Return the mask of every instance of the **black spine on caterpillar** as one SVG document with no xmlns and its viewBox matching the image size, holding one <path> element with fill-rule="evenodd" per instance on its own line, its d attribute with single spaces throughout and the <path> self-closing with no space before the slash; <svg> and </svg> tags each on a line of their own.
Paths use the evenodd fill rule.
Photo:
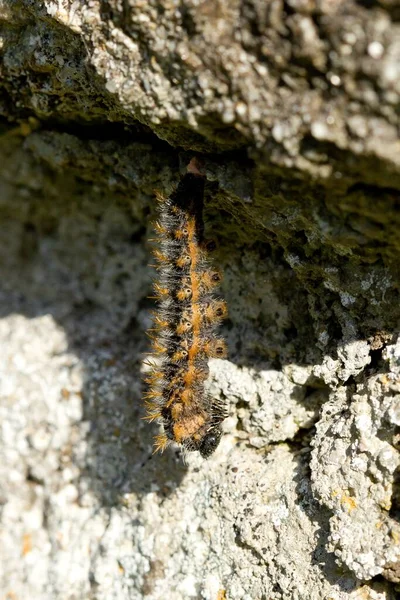
<svg viewBox="0 0 400 600">
<path fill-rule="evenodd" d="M 153 352 L 157 359 L 146 380 L 151 385 L 147 394 L 148 420 L 157 420 L 162 423 L 164 432 L 156 437 L 155 448 L 162 451 L 172 440 L 188 450 L 198 450 L 203 457 L 209 457 L 218 446 L 221 436 L 221 423 L 226 416 L 225 408 L 221 402 L 213 398 L 205 391 L 204 383 L 208 375 L 208 361 L 210 357 L 224 358 L 226 354 L 225 342 L 214 334 L 216 329 L 227 313 L 226 303 L 214 293 L 221 280 L 221 274 L 212 267 L 204 239 L 203 202 L 205 179 L 197 172 L 188 172 L 181 180 L 177 188 L 168 199 L 160 198 L 159 220 L 154 224 L 159 244 L 154 252 L 159 278 L 154 287 L 158 304 L 152 332 Z"/>
</svg>

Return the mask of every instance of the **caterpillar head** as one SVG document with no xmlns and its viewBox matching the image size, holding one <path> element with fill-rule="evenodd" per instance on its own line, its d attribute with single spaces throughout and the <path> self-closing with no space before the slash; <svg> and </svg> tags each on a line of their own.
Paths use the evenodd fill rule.
<svg viewBox="0 0 400 600">
<path fill-rule="evenodd" d="M 200 444 L 198 449 L 200 454 L 203 458 L 208 458 L 215 450 L 219 445 L 222 434 L 221 430 L 218 428 L 213 428 L 203 437 Z"/>
</svg>

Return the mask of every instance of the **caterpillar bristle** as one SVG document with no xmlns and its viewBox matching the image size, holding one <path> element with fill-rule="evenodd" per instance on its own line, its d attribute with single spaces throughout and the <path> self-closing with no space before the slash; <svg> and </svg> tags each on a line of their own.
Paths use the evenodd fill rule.
<svg viewBox="0 0 400 600">
<path fill-rule="evenodd" d="M 222 280 L 222 274 L 218 271 L 210 269 L 201 274 L 200 278 L 199 283 L 203 291 L 206 292 L 212 291 L 215 287 L 219 286 Z"/>
<path fill-rule="evenodd" d="M 153 256 L 160 262 L 165 263 L 163 262 L 168 262 L 168 256 L 163 253 L 158 249 L 154 249 L 152 252 Z"/>
<path fill-rule="evenodd" d="M 162 380 L 163 376 L 163 374 L 159 374 L 158 372 L 154 373 L 153 373 L 149 376 L 144 378 L 145 383 L 146 383 L 150 386 L 156 385 L 157 384 Z"/>
<path fill-rule="evenodd" d="M 154 443 L 154 449 L 153 454 L 157 453 L 158 452 L 163 453 L 170 442 L 165 434 L 162 434 L 155 436 Z"/>
<path fill-rule="evenodd" d="M 224 319 L 227 315 L 227 306 L 225 301 L 221 300 L 217 300 L 211 302 L 205 306 L 203 316 L 204 320 L 209 323 L 218 323 Z"/>
<path fill-rule="evenodd" d="M 144 420 L 149 422 L 153 422 L 159 420 L 161 417 L 161 412 L 157 411 L 159 412 L 152 413 L 151 414 L 150 409 L 147 410 L 149 410 L 148 414 L 141 418 Z"/>
<path fill-rule="evenodd" d="M 156 399 L 162 400 L 163 397 L 161 392 L 158 390 L 151 389 L 143 395 L 146 400 L 150 400 L 151 403 L 154 399 Z"/>
<path fill-rule="evenodd" d="M 154 192 L 157 202 L 162 203 L 164 203 L 167 199 L 167 197 L 162 194 L 159 190 L 154 190 Z"/>
<path fill-rule="evenodd" d="M 153 228 L 154 230 L 159 236 L 163 235 L 167 233 L 167 229 L 158 221 L 154 221 L 156 222 L 153 222 Z M 154 241 L 158 241 L 157 237 Z"/>
<path fill-rule="evenodd" d="M 227 353 L 226 345 L 223 339 L 214 339 L 207 341 L 204 345 L 204 350 L 206 354 L 209 358 L 225 358 Z"/>
<path fill-rule="evenodd" d="M 145 398 L 148 413 L 145 419 L 150 422 L 161 421 L 164 432 L 155 437 L 155 451 L 163 452 L 171 441 L 176 441 L 184 451 L 198 450 L 203 457 L 208 457 L 218 445 L 221 435 L 221 423 L 226 415 L 221 402 L 209 396 L 203 387 L 208 375 L 208 358 L 213 357 L 219 358 L 227 355 L 224 341 L 214 335 L 215 329 L 227 315 L 226 303 L 212 294 L 222 279 L 221 273 L 211 266 L 208 253 L 217 247 L 213 240 L 204 241 L 203 234 L 202 208 L 205 181 L 198 168 L 192 166 L 169 198 L 156 191 L 156 197 L 159 208 L 159 218 L 153 223 L 159 246 L 152 251 L 159 276 L 153 287 L 158 309 L 153 315 L 153 326 L 148 332 L 152 345 L 154 361 L 147 361 L 150 371 L 144 380 L 150 386 Z"/>
</svg>

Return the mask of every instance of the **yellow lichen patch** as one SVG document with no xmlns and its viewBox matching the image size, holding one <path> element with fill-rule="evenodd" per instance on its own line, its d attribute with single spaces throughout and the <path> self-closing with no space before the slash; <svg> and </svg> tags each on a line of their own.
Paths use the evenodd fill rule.
<svg viewBox="0 0 400 600">
<path fill-rule="evenodd" d="M 390 534 L 396 545 L 400 543 L 400 537 L 398 531 L 397 531 L 392 527 L 390 531 Z"/>
<path fill-rule="evenodd" d="M 392 506 L 391 495 L 391 491 L 384 497 L 383 497 L 379 503 L 380 507 L 386 511 L 388 511 L 390 510 Z"/>
<path fill-rule="evenodd" d="M 32 549 L 32 538 L 31 534 L 28 533 L 23 535 L 22 555 L 24 556 L 28 554 Z"/>
<path fill-rule="evenodd" d="M 357 506 L 356 498 L 343 494 L 341 498 L 341 503 L 347 508 L 349 512 L 352 512 Z"/>
<path fill-rule="evenodd" d="M 349 513 L 353 511 L 357 507 L 357 503 L 356 499 L 348 494 L 348 492 L 341 490 L 336 490 L 331 493 L 333 498 L 338 497 L 340 502 L 346 509 Z"/>
</svg>

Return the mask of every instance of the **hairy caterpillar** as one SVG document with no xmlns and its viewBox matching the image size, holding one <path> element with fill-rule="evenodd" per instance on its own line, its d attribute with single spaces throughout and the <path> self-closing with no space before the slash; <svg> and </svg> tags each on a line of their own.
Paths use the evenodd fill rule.
<svg viewBox="0 0 400 600">
<path fill-rule="evenodd" d="M 221 423 L 226 416 L 224 407 L 221 402 L 210 397 L 204 389 L 204 382 L 208 376 L 208 358 L 213 357 L 223 358 L 226 354 L 225 342 L 215 335 L 215 330 L 227 313 L 226 303 L 215 295 L 215 288 L 220 284 L 221 274 L 211 266 L 208 254 L 215 247 L 213 243 L 204 241 L 204 227 L 202 218 L 204 187 L 205 181 L 193 160 L 176 189 L 169 198 L 159 197 L 159 219 L 155 224 L 158 246 L 153 252 L 159 276 L 154 286 L 158 309 L 154 316 L 154 327 L 151 332 L 153 354 L 157 360 L 154 364 L 150 363 L 151 370 L 146 380 L 150 387 L 146 395 L 149 421 L 157 420 L 162 423 L 164 432 L 155 438 L 155 449 L 163 451 L 172 440 L 187 450 L 198 450 L 203 457 L 209 457 L 218 446 L 221 436 Z"/>
</svg>

